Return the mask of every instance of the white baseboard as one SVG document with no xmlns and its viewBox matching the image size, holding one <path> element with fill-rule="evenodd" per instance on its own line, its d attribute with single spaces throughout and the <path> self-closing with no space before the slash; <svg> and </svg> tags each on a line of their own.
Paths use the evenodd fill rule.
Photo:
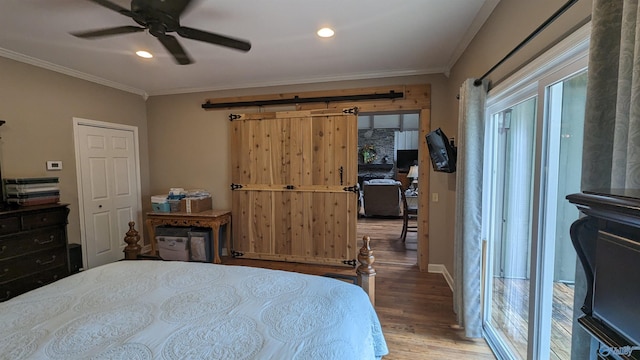
<svg viewBox="0 0 640 360">
<path fill-rule="evenodd" d="M 453 293 L 454 281 L 450 273 L 448 272 L 446 267 L 442 264 L 429 264 L 428 267 L 428 272 L 431 273 L 440 273 L 444 276 L 445 280 L 448 284 Z"/>
</svg>

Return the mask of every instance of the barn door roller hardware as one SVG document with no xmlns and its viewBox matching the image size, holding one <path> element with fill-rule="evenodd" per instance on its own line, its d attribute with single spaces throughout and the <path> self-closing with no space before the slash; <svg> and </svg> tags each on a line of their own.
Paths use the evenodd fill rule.
<svg viewBox="0 0 640 360">
<path fill-rule="evenodd" d="M 343 191 L 348 192 L 352 192 L 356 194 L 360 193 L 359 192 L 359 186 L 357 183 L 356 185 L 347 187 L 343 187 Z"/>
<path fill-rule="evenodd" d="M 396 92 L 392 90 L 387 93 L 380 93 L 353 95 L 317 97 L 313 97 L 303 98 L 296 96 L 286 99 L 261 100 L 253 101 L 245 101 L 218 103 L 213 103 L 208 99 L 206 103 L 202 104 L 202 109 L 215 109 L 237 107 L 245 107 L 260 106 L 293 104 L 312 103 L 322 103 L 344 101 L 360 101 L 367 100 L 390 99 L 404 98 L 404 92 Z"/>
<path fill-rule="evenodd" d="M 355 268 L 357 264 L 356 259 L 352 259 L 350 260 L 343 260 L 342 262 L 343 264 L 353 266 L 351 267 Z"/>
<path fill-rule="evenodd" d="M 230 252 L 233 258 L 241 257 L 244 256 L 244 253 L 233 250 L 230 251 L 232 252 Z"/>
</svg>

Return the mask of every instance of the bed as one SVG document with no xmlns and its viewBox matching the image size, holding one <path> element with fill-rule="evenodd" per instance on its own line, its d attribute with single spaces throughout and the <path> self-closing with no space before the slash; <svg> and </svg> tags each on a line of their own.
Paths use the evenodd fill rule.
<svg viewBox="0 0 640 360">
<path fill-rule="evenodd" d="M 377 315 L 367 293 L 359 286 L 334 278 L 250 267 L 189 262 L 134 260 L 113 263 L 87 270 L 26 293 L 0 304 L 0 359 L 378 359 L 387 354 L 388 350 Z"/>
</svg>

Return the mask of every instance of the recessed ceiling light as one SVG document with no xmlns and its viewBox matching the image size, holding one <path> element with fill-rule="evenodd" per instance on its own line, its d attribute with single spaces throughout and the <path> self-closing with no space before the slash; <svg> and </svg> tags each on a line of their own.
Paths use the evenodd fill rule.
<svg viewBox="0 0 640 360">
<path fill-rule="evenodd" d="M 334 30 L 330 28 L 322 28 L 318 30 L 317 33 L 318 36 L 326 38 L 331 37 L 335 34 Z"/>
<path fill-rule="evenodd" d="M 140 56 L 138 57 L 147 58 L 145 59 L 153 58 L 153 55 L 150 53 L 146 51 L 140 50 L 141 51 L 136 51 L 136 55 Z"/>
</svg>

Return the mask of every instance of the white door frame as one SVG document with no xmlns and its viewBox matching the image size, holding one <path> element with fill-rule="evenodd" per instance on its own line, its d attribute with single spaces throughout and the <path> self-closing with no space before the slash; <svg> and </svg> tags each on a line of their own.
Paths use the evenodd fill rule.
<svg viewBox="0 0 640 360">
<path fill-rule="evenodd" d="M 138 230 L 141 236 L 143 231 L 142 220 L 141 181 L 140 172 L 139 140 L 138 137 L 138 127 L 127 125 L 86 119 L 74 117 L 73 121 L 75 158 L 76 162 L 76 169 L 78 196 L 78 206 L 80 226 L 80 231 L 82 250 L 83 268 L 87 269 L 87 252 L 85 221 L 85 216 L 83 188 L 83 182 L 81 164 L 81 155 L 79 146 L 80 142 L 79 135 L 79 126 L 89 126 L 108 129 L 128 131 L 132 131 L 134 136 L 135 171 L 137 192 L 138 190 L 137 205 L 138 209 L 135 221 L 138 226 Z M 124 238 L 126 234 L 119 234 Z"/>
</svg>

